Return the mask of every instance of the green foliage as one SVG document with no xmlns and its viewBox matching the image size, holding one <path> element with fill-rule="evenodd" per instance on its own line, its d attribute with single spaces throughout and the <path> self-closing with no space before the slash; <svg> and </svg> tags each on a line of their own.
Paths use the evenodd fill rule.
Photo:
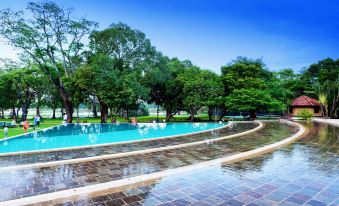
<svg viewBox="0 0 339 206">
<path fill-rule="evenodd" d="M 7 9 L 0 11 L 0 35 L 6 39 L 10 45 L 21 50 L 34 61 L 44 73 L 55 87 L 62 98 L 68 115 L 71 119 L 73 111 L 70 92 L 65 88 L 63 80 L 74 72 L 82 61 L 82 52 L 84 48 L 82 41 L 84 36 L 88 35 L 92 29 L 96 27 L 96 23 L 83 19 L 77 19 L 72 16 L 72 10 L 64 8 L 56 3 L 47 1 L 42 1 L 37 3 L 33 2 L 29 2 L 26 9 L 27 13 L 20 11 L 14 11 Z"/>
<path fill-rule="evenodd" d="M 309 93 L 314 95 L 315 97 L 322 98 L 326 97 L 326 102 L 325 100 L 321 101 L 324 102 L 329 103 L 326 109 L 327 105 L 323 104 L 323 111 L 326 110 L 331 118 L 339 118 L 339 59 L 335 60 L 328 58 L 323 60 L 322 60 L 317 63 L 311 65 L 303 74 L 303 78 L 308 81 L 311 89 Z"/>
<path fill-rule="evenodd" d="M 72 117 L 73 105 L 77 106 L 92 98 L 99 101 L 102 114 L 108 113 L 109 108 L 114 116 L 120 110 L 135 112 L 139 110 L 147 115 L 144 102 L 153 103 L 165 110 L 167 120 L 180 111 L 184 110 L 189 112 L 192 120 L 197 111 L 207 108 L 211 118 L 211 111 L 217 109 L 235 111 L 250 112 L 253 118 L 257 110 L 274 111 L 284 111 L 292 99 L 301 95 L 306 94 L 319 99 L 322 105 L 323 113 L 333 117 L 339 117 L 339 60 L 325 59 L 313 64 L 299 74 L 290 69 L 286 69 L 276 72 L 269 72 L 261 59 L 251 59 L 244 57 L 239 57 L 221 68 L 221 75 L 195 66 L 189 60 L 181 61 L 175 58 L 170 59 L 155 49 L 144 33 L 125 24 L 120 22 L 100 31 L 92 31 L 98 24 L 88 20 L 73 17 L 73 11 L 55 3 L 47 1 L 37 3 L 29 2 L 25 13 L 8 9 L 0 11 L 0 35 L 11 45 L 21 50 L 27 58 L 25 64 L 30 66 L 6 65 L 4 70 L 0 70 L 0 109 L 7 109 L 22 108 L 26 113 L 29 106 L 35 106 L 46 105 L 54 109 L 61 107 L 65 108 L 68 116 Z M 85 45 L 83 39 L 89 35 L 89 45 Z"/>
<path fill-rule="evenodd" d="M 226 98 L 225 104 L 229 111 L 251 112 L 251 118 L 255 118 L 255 112 L 259 110 L 272 111 L 282 111 L 287 107 L 282 102 L 287 102 L 288 90 L 282 90 L 276 83 L 280 81 L 271 73 L 264 68 L 265 66 L 261 60 L 253 60 L 242 57 L 239 57 L 233 61 L 229 65 L 222 67 L 222 78 L 225 90 L 224 90 Z M 283 95 L 282 99 L 280 95 Z"/>
<path fill-rule="evenodd" d="M 308 120 L 308 122 L 313 115 L 313 113 L 306 109 L 304 109 L 297 115 L 303 118 L 304 119 Z"/>
<path fill-rule="evenodd" d="M 281 111 L 285 109 L 285 105 L 283 104 L 279 101 L 271 97 L 271 96 L 267 90 L 257 90 L 253 88 L 251 89 L 244 89 L 234 90 L 230 95 L 226 97 L 226 104 L 229 109 L 235 111 L 249 111 L 253 110 L 256 111 L 258 110 Z"/>
<path fill-rule="evenodd" d="M 208 70 L 201 70 L 200 68 L 192 66 L 186 69 L 181 73 L 179 74 L 178 79 L 180 84 L 183 88 L 183 95 L 184 93 L 183 103 L 185 110 L 189 112 L 193 119 L 197 111 L 203 107 L 201 106 L 212 106 L 217 104 L 220 99 L 223 92 L 223 86 L 218 75 Z"/>
</svg>

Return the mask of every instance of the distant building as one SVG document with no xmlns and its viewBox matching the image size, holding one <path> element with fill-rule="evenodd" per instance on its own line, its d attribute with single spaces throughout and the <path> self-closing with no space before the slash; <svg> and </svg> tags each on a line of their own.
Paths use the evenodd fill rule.
<svg viewBox="0 0 339 206">
<path fill-rule="evenodd" d="M 322 116 L 321 108 L 321 104 L 316 100 L 307 96 L 303 95 L 293 100 L 292 101 L 289 107 L 289 111 L 290 115 L 294 116 L 298 116 L 301 111 L 305 109 L 313 113 L 313 116 Z"/>
</svg>

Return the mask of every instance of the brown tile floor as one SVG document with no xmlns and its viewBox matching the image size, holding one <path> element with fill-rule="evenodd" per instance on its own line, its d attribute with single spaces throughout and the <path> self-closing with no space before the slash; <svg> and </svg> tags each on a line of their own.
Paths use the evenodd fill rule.
<svg viewBox="0 0 339 206">
<path fill-rule="evenodd" d="M 163 178 L 154 183 L 148 184 L 134 188 L 125 189 L 118 192 L 99 195 L 78 197 L 74 200 L 65 200 L 62 205 L 126 205 L 165 206 L 202 205 L 206 206 L 221 205 L 231 205 L 235 206 L 246 205 L 250 206 L 267 205 L 280 205 L 284 206 L 305 205 L 312 206 L 339 205 L 339 154 L 338 150 L 339 128 L 316 123 L 308 125 L 310 132 L 306 137 L 296 143 L 266 155 L 252 159 L 224 166 L 202 169 L 192 172 L 188 172 L 178 175 L 174 175 Z"/>
<path fill-rule="evenodd" d="M 247 131 L 254 128 L 258 126 L 258 123 L 252 122 L 254 123 L 234 123 L 234 126 L 231 128 L 226 128 L 210 132 L 192 135 L 183 137 L 179 137 L 167 139 L 160 139 L 152 141 L 108 146 L 98 147 L 83 149 L 63 151 L 52 152 L 46 153 L 39 153 L 22 155 L 10 156 L 6 156 L 0 157 L 0 166 L 6 166 L 28 164 L 44 162 L 53 161 L 90 157 L 117 153 L 134 151 L 154 148 L 181 144 L 204 140 L 207 139 L 211 139 L 242 132 Z"/>
<path fill-rule="evenodd" d="M 27 169 L 9 172 L 0 174 L 0 200 L 2 201 L 58 191 L 66 189 L 96 184 L 149 173 L 184 166 L 217 158 L 257 148 L 277 141 L 285 138 L 296 132 L 296 128 L 285 124 L 273 123 L 267 123 L 265 128 L 257 132 L 237 138 L 222 141 L 211 144 L 202 145 L 179 149 L 134 156 L 75 164 L 33 169 Z"/>
</svg>

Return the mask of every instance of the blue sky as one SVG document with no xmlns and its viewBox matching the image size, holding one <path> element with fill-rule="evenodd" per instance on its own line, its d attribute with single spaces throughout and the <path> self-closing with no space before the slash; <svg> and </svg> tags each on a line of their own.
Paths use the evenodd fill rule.
<svg viewBox="0 0 339 206">
<path fill-rule="evenodd" d="M 291 0 L 278 1 L 270 0 L 149 0 L 97 0 L 93 1 L 87 0 L 61 0 L 55 2 L 75 8 L 76 16 L 85 17 L 99 23 L 101 28 L 105 28 L 111 24 L 121 21 L 144 32 L 156 48 L 168 56 L 191 60 L 196 65 L 219 72 L 221 66 L 238 56 L 246 56 L 252 58 L 262 58 L 270 70 L 277 70 L 288 67 L 298 71 L 303 67 L 327 57 L 339 58 L 339 2 L 335 1 Z M 0 8 L 24 9 L 27 1 L 19 0 L 2 0 Z M 0 40 L 0 57 L 16 58 L 12 48 L 4 46 L 4 42 Z"/>
</svg>

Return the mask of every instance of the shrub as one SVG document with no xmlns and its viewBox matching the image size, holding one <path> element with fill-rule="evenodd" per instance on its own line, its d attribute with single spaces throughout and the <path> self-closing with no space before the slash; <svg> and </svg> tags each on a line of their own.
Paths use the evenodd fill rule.
<svg viewBox="0 0 339 206">
<path fill-rule="evenodd" d="M 307 120 L 308 122 L 310 119 L 313 115 L 313 113 L 306 109 L 303 109 L 298 115 L 303 118 Z"/>
</svg>

